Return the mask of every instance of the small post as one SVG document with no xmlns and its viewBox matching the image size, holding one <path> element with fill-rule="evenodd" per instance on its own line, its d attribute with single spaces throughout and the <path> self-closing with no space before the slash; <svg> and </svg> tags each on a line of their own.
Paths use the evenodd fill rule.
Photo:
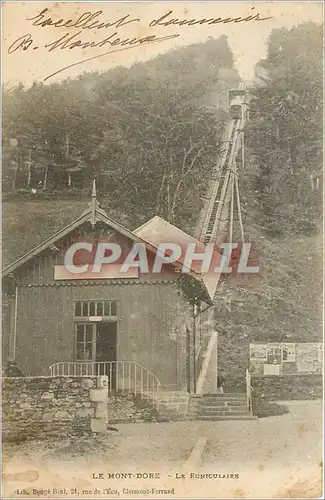
<svg viewBox="0 0 325 500">
<path fill-rule="evenodd" d="M 242 132 L 241 142 L 242 158 L 242 168 L 244 168 L 245 161 L 244 138 L 244 133 L 245 119 L 244 108 L 245 104 L 243 104 L 242 107 L 242 128 L 241 126 Z"/>
<path fill-rule="evenodd" d="M 31 181 L 31 174 L 32 158 L 32 151 L 30 147 L 29 151 L 28 164 L 28 176 L 27 187 L 30 187 Z"/>
<path fill-rule="evenodd" d="M 96 223 L 96 216 L 97 198 L 96 187 L 96 183 L 95 178 L 93 182 L 92 193 L 92 197 L 91 206 L 92 210 L 91 219 L 91 223 L 92 227 L 94 227 Z"/>
<path fill-rule="evenodd" d="M 234 168 L 231 173 L 231 197 L 230 216 L 229 235 L 229 240 L 230 244 L 232 242 L 233 234 L 233 229 L 234 209 L 234 197 L 235 179 L 235 175 Z"/>
<path fill-rule="evenodd" d="M 91 428 L 92 432 L 99 433 L 104 433 L 106 432 L 108 417 L 107 411 L 108 391 L 108 376 L 97 376 L 96 383 L 96 389 L 90 389 L 90 401 L 95 403 L 95 416 L 91 420 Z"/>
<path fill-rule="evenodd" d="M 197 306 L 193 305 L 193 391 L 195 395 L 196 393 L 196 381 L 197 383 L 196 376 L 197 367 L 196 364 L 196 316 L 195 318 L 196 307 Z"/>
</svg>

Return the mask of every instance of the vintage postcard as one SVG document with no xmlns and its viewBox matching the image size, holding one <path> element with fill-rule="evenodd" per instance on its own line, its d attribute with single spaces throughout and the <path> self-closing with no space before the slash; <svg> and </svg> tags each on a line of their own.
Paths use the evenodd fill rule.
<svg viewBox="0 0 325 500">
<path fill-rule="evenodd" d="M 94 2 L 2 2 L 2 499 L 185 498 L 323 498 L 323 287 L 322 250 L 323 217 L 323 2 Z"/>
</svg>

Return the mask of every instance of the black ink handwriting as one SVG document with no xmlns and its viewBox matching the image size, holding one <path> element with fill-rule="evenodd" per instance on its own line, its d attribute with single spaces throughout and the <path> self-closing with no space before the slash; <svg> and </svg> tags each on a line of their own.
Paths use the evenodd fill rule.
<svg viewBox="0 0 325 500">
<path fill-rule="evenodd" d="M 207 25 L 234 23 L 238 23 L 254 21 L 264 21 L 272 18 L 272 16 L 268 17 L 260 17 L 259 12 L 253 15 L 249 15 L 245 17 L 240 16 L 231 18 L 230 17 L 224 18 L 220 17 L 214 18 L 191 19 L 187 20 L 186 19 L 182 20 L 178 18 L 169 18 L 173 11 L 171 10 L 159 18 L 150 22 L 149 26 L 152 27 L 159 26 L 166 27 L 171 25 L 184 26 L 191 26 L 207 24 Z M 252 7 L 251 10 L 255 10 L 255 7 Z"/>
<path fill-rule="evenodd" d="M 83 41 L 77 38 L 81 33 L 81 31 L 71 34 L 68 32 L 58 39 L 52 42 L 45 44 L 45 48 L 50 52 L 58 48 L 63 49 L 73 49 L 78 47 L 82 49 L 101 47 L 108 45 L 114 47 L 119 45 L 123 47 L 128 46 L 141 45 L 147 43 L 162 41 L 175 38 L 179 36 L 178 34 L 169 35 L 161 37 L 157 37 L 154 34 L 140 38 L 132 37 L 134 38 L 119 38 L 116 31 L 100 41 Z"/>
<path fill-rule="evenodd" d="M 83 13 L 76 21 L 60 19 L 56 21 L 49 17 L 45 18 L 45 15 L 48 11 L 47 7 L 35 16 L 30 18 L 25 18 L 29 21 L 33 21 L 32 25 L 43 27 L 49 26 L 71 28 L 76 28 L 84 30 L 100 29 L 112 27 L 119 28 L 134 22 L 139 22 L 141 18 L 133 18 L 129 19 L 130 15 L 128 14 L 113 22 L 98 22 L 103 12 L 101 10 L 94 13 L 88 12 Z"/>
<path fill-rule="evenodd" d="M 21 36 L 12 43 L 8 49 L 8 53 L 11 54 L 15 52 L 16 50 L 20 49 L 27 50 L 33 42 L 32 36 L 29 33 L 22 36 Z"/>
<path fill-rule="evenodd" d="M 70 49 L 78 47 L 85 48 L 85 43 L 87 47 L 101 46 L 108 44 L 113 47 L 119 45 L 123 48 L 108 51 L 76 62 L 66 66 L 47 76 L 44 80 L 45 81 L 61 72 L 62 72 L 72 67 L 115 53 L 139 47 L 143 44 L 154 43 L 159 43 L 179 37 L 179 34 L 174 34 L 163 37 L 157 37 L 152 35 L 141 38 L 126 39 L 122 40 L 118 38 L 112 39 L 117 34 L 116 32 L 100 42 L 83 42 L 79 40 L 72 41 L 72 39 L 79 35 L 81 33 L 79 32 L 69 38 L 65 38 L 70 34 L 68 32 L 62 37 L 54 42 L 46 44 L 46 49 L 50 47 L 49 52 L 59 47 L 62 49 Z M 95 43 L 97 45 L 91 45 Z"/>
</svg>

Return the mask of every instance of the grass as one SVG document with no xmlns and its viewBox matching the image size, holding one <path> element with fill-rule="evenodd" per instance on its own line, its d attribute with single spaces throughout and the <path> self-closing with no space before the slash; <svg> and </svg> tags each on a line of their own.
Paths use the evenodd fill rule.
<svg viewBox="0 0 325 500">
<path fill-rule="evenodd" d="M 259 418 L 264 418 L 282 415 L 290 412 L 287 406 L 259 398 L 253 398 L 252 405 L 253 414 Z"/>
</svg>

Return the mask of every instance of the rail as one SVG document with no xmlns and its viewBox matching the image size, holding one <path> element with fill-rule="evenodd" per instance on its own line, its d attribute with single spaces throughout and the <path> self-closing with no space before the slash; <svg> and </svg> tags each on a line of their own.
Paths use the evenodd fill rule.
<svg viewBox="0 0 325 500">
<path fill-rule="evenodd" d="M 108 391 L 120 391 L 137 394 L 143 399 L 149 399 L 155 402 L 160 387 L 160 383 L 158 379 L 154 374 L 138 363 L 134 361 L 113 361 L 107 362 L 78 361 L 74 362 L 59 362 L 50 366 L 50 374 L 54 377 L 76 377 L 108 375 Z"/>
<path fill-rule="evenodd" d="M 202 366 L 199 374 L 196 386 L 196 394 L 200 394 L 202 395 L 208 384 L 212 384 L 211 388 L 214 389 L 209 392 L 215 392 L 214 384 L 213 380 L 209 379 L 209 367 L 212 363 L 216 362 L 216 358 L 212 355 L 216 352 L 217 346 L 218 336 L 217 332 L 213 331 L 210 336 L 208 344 L 206 349 L 204 353 L 204 357 L 202 362 Z M 216 364 L 212 369 L 212 373 L 217 369 Z"/>
<path fill-rule="evenodd" d="M 244 157 L 243 147 L 243 128 L 247 117 L 246 100 L 241 105 L 241 117 L 234 117 L 230 119 L 225 129 L 222 141 L 222 149 L 216 165 L 212 173 L 211 183 L 205 201 L 195 232 L 195 237 L 206 244 L 210 242 L 216 242 L 218 236 L 223 237 L 219 233 L 223 231 L 221 225 L 228 201 L 233 200 L 233 195 L 228 191 L 233 191 L 233 183 L 237 181 L 235 170 L 235 164 L 236 156 L 242 146 L 242 161 Z M 242 82 L 239 87 L 240 90 L 246 90 L 246 85 Z M 233 211 L 233 205 L 230 210 Z"/>
<path fill-rule="evenodd" d="M 202 367 L 204 358 L 208 345 L 211 334 L 211 327 L 215 328 L 214 327 L 214 308 L 209 308 L 205 311 L 204 310 L 196 317 L 195 324 L 195 329 L 197 340 L 195 347 L 196 367 L 196 382 L 198 382 Z M 204 332 L 202 323 L 205 317 L 208 328 L 207 332 L 205 327 Z M 207 311 L 207 317 L 205 313 Z"/>
<path fill-rule="evenodd" d="M 251 381 L 251 377 L 250 373 L 248 369 L 246 369 L 246 400 L 248 411 L 252 411 L 252 394 Z"/>
<path fill-rule="evenodd" d="M 202 226 L 202 234 L 201 238 L 205 244 L 215 240 L 219 229 L 220 219 L 225 203 L 233 166 L 238 149 L 239 130 L 240 128 L 241 120 L 232 120 L 232 124 L 230 136 L 228 140 L 228 145 L 226 154 L 219 171 L 219 175 L 215 185 L 214 191 L 211 197 L 209 209 L 207 213 L 206 223 Z"/>
</svg>

